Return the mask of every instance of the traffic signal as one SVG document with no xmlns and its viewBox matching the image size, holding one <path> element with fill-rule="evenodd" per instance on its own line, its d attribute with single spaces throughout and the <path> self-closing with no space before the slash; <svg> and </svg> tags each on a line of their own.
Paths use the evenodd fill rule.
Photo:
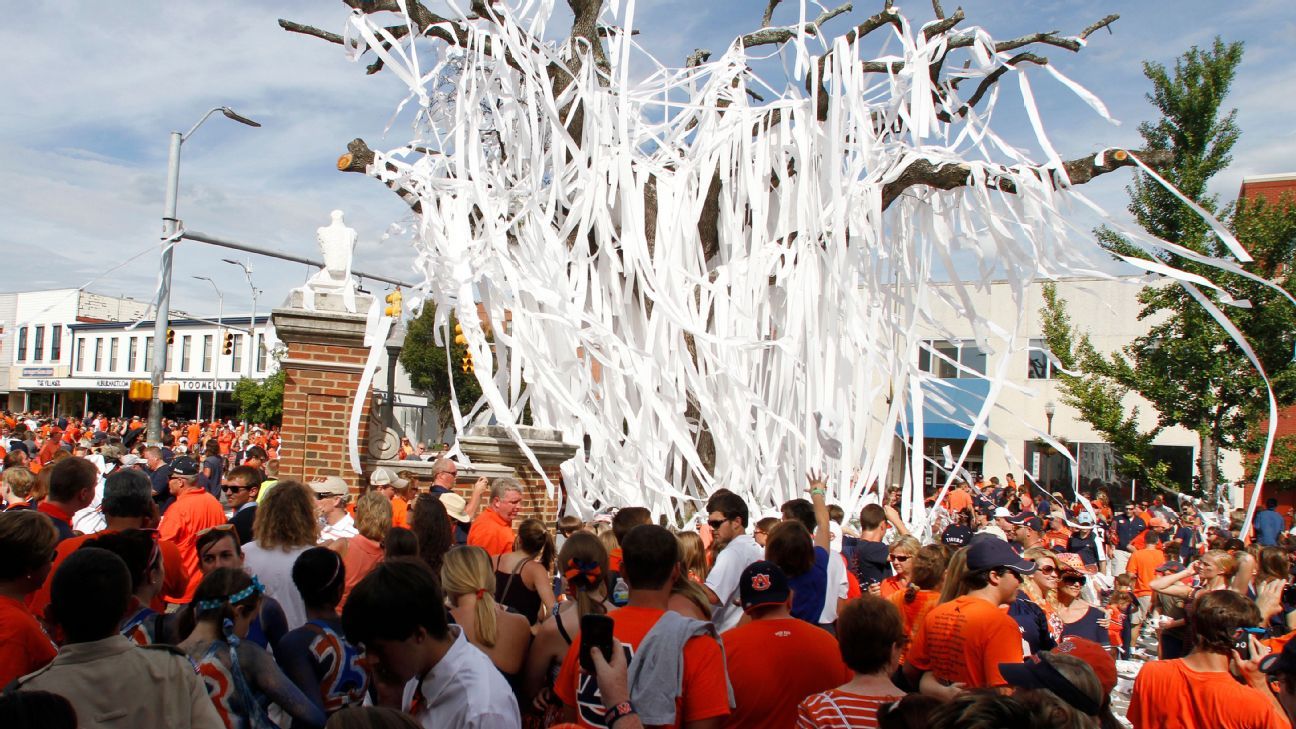
<svg viewBox="0 0 1296 729">
<path fill-rule="evenodd" d="M 230 332 L 226 332 L 224 336 L 223 345 L 223 354 L 230 355 L 233 353 L 233 334 Z"/>
<path fill-rule="evenodd" d="M 469 374 L 474 372 L 474 367 L 471 354 L 466 352 L 464 356 L 461 360 L 461 369 L 463 373 Z"/>
<path fill-rule="evenodd" d="M 168 328 L 166 335 L 166 344 L 170 345 L 174 344 L 174 339 L 175 335 L 173 329 Z"/>
<path fill-rule="evenodd" d="M 403 296 L 399 288 L 398 288 L 384 298 L 388 305 L 385 309 L 385 315 L 389 317 L 397 318 L 401 315 L 402 309 L 402 302 Z"/>
<path fill-rule="evenodd" d="M 460 324 L 456 323 L 454 326 L 454 343 L 457 345 L 463 346 L 467 344 L 467 340 L 463 332 L 463 330 Z"/>
</svg>

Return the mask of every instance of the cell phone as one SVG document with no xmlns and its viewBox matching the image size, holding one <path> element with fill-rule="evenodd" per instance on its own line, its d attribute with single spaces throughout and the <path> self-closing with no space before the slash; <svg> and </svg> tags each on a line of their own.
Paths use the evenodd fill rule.
<svg viewBox="0 0 1296 729">
<path fill-rule="evenodd" d="M 581 649 L 579 659 L 581 669 L 590 674 L 596 673 L 590 653 L 590 648 L 599 648 L 606 661 L 610 662 L 612 649 L 614 620 L 607 615 L 593 613 L 582 616 L 580 630 Z"/>
<path fill-rule="evenodd" d="M 1281 598 L 1282 603 L 1285 605 L 1291 605 L 1296 604 L 1296 583 L 1290 583 L 1284 586 Z"/>
<path fill-rule="evenodd" d="M 1244 660 L 1250 660 L 1250 646 L 1249 633 L 1243 629 L 1237 629 L 1233 635 L 1233 647 Z"/>
</svg>

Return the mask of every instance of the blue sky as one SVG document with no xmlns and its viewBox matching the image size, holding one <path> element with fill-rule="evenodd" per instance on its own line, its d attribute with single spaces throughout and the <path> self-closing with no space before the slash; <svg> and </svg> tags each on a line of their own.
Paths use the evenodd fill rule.
<svg viewBox="0 0 1296 729">
<path fill-rule="evenodd" d="M 0 276 L 0 291 L 81 285 L 127 257 L 156 245 L 162 211 L 168 132 L 186 129 L 212 106 L 228 105 L 265 125 L 254 130 L 214 116 L 183 148 L 179 213 L 190 228 L 303 255 L 315 256 L 314 230 L 338 207 L 361 234 L 356 268 L 411 278 L 411 247 L 402 237 L 382 238 L 392 223 L 409 219 L 408 208 L 375 180 L 334 171 L 334 162 L 351 138 L 364 137 L 375 148 L 399 145 L 408 138 L 402 121 L 382 135 L 406 89 L 388 72 L 366 77 L 363 64 L 349 63 L 339 47 L 279 29 L 279 16 L 340 32 L 348 10 L 341 2 L 225 0 L 219 3 L 95 2 L 29 4 L 6 41 L 10 51 L 3 72 L 7 109 L 0 117 L 0 220 L 0 249 L 9 254 Z M 1137 124 L 1152 116 L 1141 61 L 1169 63 L 1192 44 L 1208 44 L 1216 34 L 1248 44 L 1232 97 L 1243 133 L 1231 168 L 1216 179 L 1215 189 L 1225 201 L 1234 197 L 1243 176 L 1296 171 L 1296 96 L 1290 93 L 1296 10 L 1290 0 L 1249 0 L 1228 7 L 1199 0 L 1171 3 L 1112 0 L 964 1 L 969 20 L 1001 38 L 1054 28 L 1072 34 L 1111 11 L 1123 14 L 1111 33 L 1099 32 L 1079 55 L 1051 48 L 1043 52 L 1059 69 L 1101 97 L 1122 126 L 1111 126 L 1043 72 L 1031 72 L 1036 98 L 1053 143 L 1066 158 L 1111 146 L 1138 146 Z M 765 0 L 639 0 L 635 11 L 640 43 L 665 64 L 679 64 L 696 47 L 720 52 L 733 37 L 757 27 Z M 225 292 L 227 313 L 247 311 L 250 301 L 241 271 L 219 261 L 230 252 L 185 242 L 176 256 L 174 305 L 199 314 L 216 314 L 210 285 L 190 277 L 209 274 Z M 152 250 L 90 287 L 104 293 L 151 298 L 156 278 L 157 254 Z M 261 258 L 253 261 L 263 312 L 309 274 L 302 266 Z M 1013 83 L 1006 86 L 995 126 L 1014 143 L 1033 146 Z M 1088 193 L 1111 211 L 1122 211 L 1128 175 L 1118 172 L 1086 187 Z M 856 12 L 827 26 L 835 35 L 882 6 L 881 0 L 856 3 Z M 929 3 L 901 4 L 902 11 L 919 22 L 932 17 Z M 785 0 L 775 24 L 795 22 L 796 0 Z"/>
</svg>

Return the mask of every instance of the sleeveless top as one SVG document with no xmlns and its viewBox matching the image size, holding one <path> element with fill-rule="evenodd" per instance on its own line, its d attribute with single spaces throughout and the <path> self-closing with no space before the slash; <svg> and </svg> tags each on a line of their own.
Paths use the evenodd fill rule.
<svg viewBox="0 0 1296 729">
<path fill-rule="evenodd" d="M 270 721 L 266 706 L 268 702 L 266 697 L 249 685 L 239 665 L 237 655 L 237 644 L 216 640 L 210 644 L 200 659 L 190 661 L 224 725 L 228 729 L 272 729 L 275 725 Z M 230 664 L 226 665 L 219 654 L 220 647 L 224 647 L 230 652 Z"/>
<path fill-rule="evenodd" d="M 319 688 L 321 703 L 326 713 L 331 714 L 349 706 L 358 706 L 363 703 L 369 682 L 368 675 L 362 664 L 362 654 L 331 626 L 322 620 L 311 620 L 306 624 L 318 630 L 318 636 L 309 643 L 309 653 L 319 679 Z"/>
<path fill-rule="evenodd" d="M 519 572 L 533 559 L 529 557 L 520 561 L 511 572 L 505 573 L 495 569 L 496 581 L 495 599 L 501 605 L 505 606 L 526 617 L 529 623 L 534 626 L 537 622 L 542 604 L 540 597 L 537 591 L 527 588 Z"/>
<path fill-rule="evenodd" d="M 164 616 L 154 611 L 147 606 L 142 606 L 123 623 L 119 632 L 137 645 L 144 646 L 162 642 L 162 622 Z"/>
<path fill-rule="evenodd" d="M 1109 645 L 1110 641 L 1109 631 L 1098 623 L 1099 619 L 1106 617 L 1105 612 L 1096 607 L 1090 606 L 1087 611 L 1080 619 L 1070 623 L 1064 623 L 1062 635 L 1087 639 L 1105 647 Z"/>
</svg>

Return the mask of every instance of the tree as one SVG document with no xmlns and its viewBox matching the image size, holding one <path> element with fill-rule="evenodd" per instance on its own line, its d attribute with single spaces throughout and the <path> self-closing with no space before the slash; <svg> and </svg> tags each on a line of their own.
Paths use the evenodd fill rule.
<svg viewBox="0 0 1296 729">
<path fill-rule="evenodd" d="M 1269 413 L 1265 382 L 1244 351 L 1197 299 L 1193 287 L 1171 284 L 1149 286 L 1140 293 L 1140 319 L 1153 322 L 1147 333 L 1108 359 L 1093 351 L 1085 335 L 1076 338 L 1066 331 L 1064 313 L 1056 304 L 1045 306 L 1046 328 L 1055 327 L 1050 344 L 1056 356 L 1075 351 L 1074 363 L 1084 377 L 1064 379 L 1069 398 L 1081 408 L 1084 418 L 1133 460 L 1146 464 L 1147 448 L 1160 430 L 1176 424 L 1199 434 L 1198 487 L 1206 494 L 1216 493 L 1220 450 L 1243 447 L 1254 434 L 1256 419 Z M 1295 394 L 1292 365 L 1294 310 L 1284 295 L 1265 282 L 1286 286 L 1292 259 L 1296 219 L 1289 201 L 1275 205 L 1241 200 L 1224 210 L 1230 228 L 1256 260 L 1244 267 L 1254 278 L 1230 272 L 1167 248 L 1151 248 L 1105 228 L 1098 231 L 1099 240 L 1114 253 L 1135 258 L 1154 257 L 1158 262 L 1207 279 L 1229 292 L 1228 299 L 1211 288 L 1200 294 L 1228 313 L 1271 378 L 1280 404 L 1291 403 Z M 1217 41 L 1207 50 L 1194 47 L 1179 58 L 1172 72 L 1151 61 L 1143 66 L 1154 90 L 1147 96 L 1162 117 L 1139 126 L 1147 148 L 1171 152 L 1174 160 L 1162 174 L 1186 196 L 1211 213 L 1220 209 L 1217 198 L 1207 192 L 1208 181 L 1229 164 L 1230 152 L 1239 135 L 1233 112 L 1221 109 L 1242 56 L 1242 44 Z M 1231 251 L 1196 212 L 1146 174 L 1139 174 L 1130 190 L 1130 211 L 1146 232 L 1206 257 L 1227 258 Z M 1138 392 L 1158 410 L 1158 426 L 1141 434 L 1132 418 L 1115 418 L 1113 411 L 1128 392 Z M 1227 307 L 1230 300 L 1250 301 L 1249 308 Z"/>
<path fill-rule="evenodd" d="M 451 378 L 454 385 L 454 396 L 461 412 L 466 416 L 481 396 L 481 389 L 474 374 L 463 371 L 462 362 L 468 354 L 466 345 L 450 341 L 451 362 L 447 365 L 446 348 L 435 343 L 435 307 L 429 303 L 425 305 L 419 315 L 410 321 L 400 357 L 401 364 L 409 374 L 412 387 L 428 396 L 430 406 L 437 410 L 439 423 L 445 423 L 450 412 Z M 449 323 L 451 332 L 458 321 L 452 314 Z"/>
<path fill-rule="evenodd" d="M 240 418 L 251 423 L 277 424 L 281 421 L 283 412 L 284 386 L 287 373 L 281 369 L 262 381 L 244 377 L 236 383 L 232 392 L 232 398 L 239 406 Z"/>
</svg>

